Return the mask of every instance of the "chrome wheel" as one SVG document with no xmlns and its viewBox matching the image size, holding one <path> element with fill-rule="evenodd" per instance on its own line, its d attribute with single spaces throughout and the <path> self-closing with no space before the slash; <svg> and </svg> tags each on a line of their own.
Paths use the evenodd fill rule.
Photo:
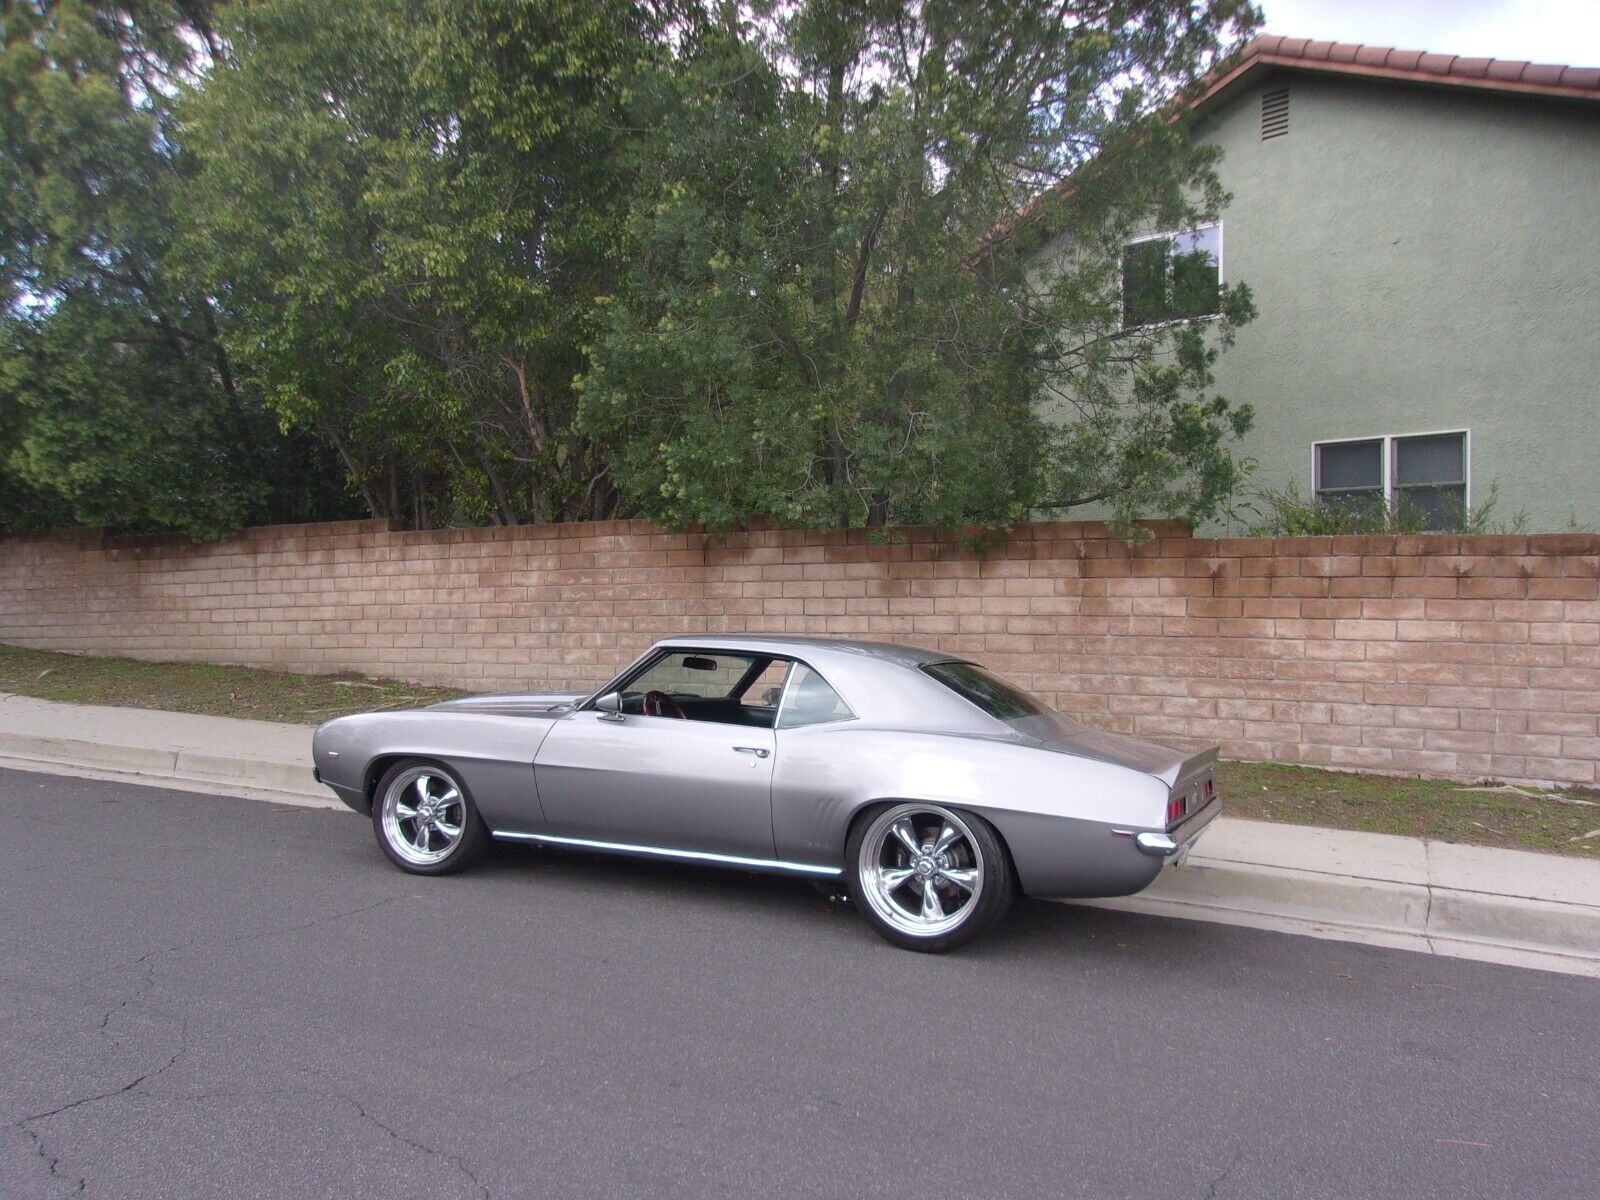
<svg viewBox="0 0 1600 1200">
<path fill-rule="evenodd" d="M 435 866 L 449 856 L 460 843 L 466 827 L 467 815 L 465 801 L 454 781 L 439 768 L 417 765 L 391 779 L 382 799 L 381 822 L 384 837 L 394 854 L 407 863 L 417 866 Z"/>
<path fill-rule="evenodd" d="M 982 893 L 986 865 L 978 841 L 969 825 L 952 811 L 930 804 L 901 804 L 887 810 L 872 821 L 860 845 L 858 868 L 864 900 L 878 916 L 898 931 L 914 937 L 933 937 L 955 930 L 972 914 Z"/>
</svg>

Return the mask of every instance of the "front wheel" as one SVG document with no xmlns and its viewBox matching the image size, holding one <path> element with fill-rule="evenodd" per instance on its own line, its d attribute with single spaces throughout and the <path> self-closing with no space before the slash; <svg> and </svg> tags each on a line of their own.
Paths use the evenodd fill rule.
<svg viewBox="0 0 1600 1200">
<path fill-rule="evenodd" d="M 433 763 L 407 760 L 392 767 L 379 782 L 371 812 L 378 841 L 390 860 L 402 869 L 414 874 L 437 875 L 457 871 L 482 855 L 489 835 L 463 784 L 450 770 Z"/>
<path fill-rule="evenodd" d="M 1009 856 L 994 829 L 976 815 L 927 803 L 894 804 L 855 823 L 846 846 L 846 868 L 850 889 L 866 919 L 883 938 L 905 949 L 940 953 L 961 946 L 987 929 L 1011 907 L 1016 891 Z"/>
</svg>

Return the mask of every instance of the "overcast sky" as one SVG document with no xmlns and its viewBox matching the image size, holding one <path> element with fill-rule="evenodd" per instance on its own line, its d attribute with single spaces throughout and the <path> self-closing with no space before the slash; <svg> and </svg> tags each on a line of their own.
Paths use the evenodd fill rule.
<svg viewBox="0 0 1600 1200">
<path fill-rule="evenodd" d="M 1600 0 L 1258 0 L 1265 13 L 1265 32 L 1290 36 L 1355 42 L 1462 55 L 1531 60 L 1579 66 L 1600 66 Z"/>
</svg>

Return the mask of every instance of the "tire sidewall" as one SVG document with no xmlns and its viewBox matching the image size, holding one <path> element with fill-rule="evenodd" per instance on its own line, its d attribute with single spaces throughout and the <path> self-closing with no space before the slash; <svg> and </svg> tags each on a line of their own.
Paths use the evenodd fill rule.
<svg viewBox="0 0 1600 1200">
<path fill-rule="evenodd" d="M 488 840 L 488 834 L 470 792 L 457 772 L 434 760 L 415 758 L 399 761 L 385 771 L 374 790 L 371 808 L 371 820 L 378 843 L 391 863 L 410 874 L 434 876 L 448 874 L 462 869 L 481 857 Z M 397 853 L 390 842 L 383 825 L 383 813 L 390 788 L 399 776 L 418 767 L 424 767 L 448 778 L 463 798 L 464 818 L 463 836 L 450 853 L 435 863 L 419 864 L 406 860 Z"/>
<path fill-rule="evenodd" d="M 846 845 L 845 878 L 856 906 L 866 921 L 884 939 L 901 948 L 926 953 L 942 953 L 967 944 L 991 927 L 1011 906 L 1016 893 L 1013 868 L 1007 851 L 994 827 L 974 812 L 948 805 L 910 801 L 898 801 L 872 805 L 854 819 Z M 867 885 L 860 875 L 861 848 L 869 829 L 884 812 L 906 803 L 954 814 L 970 829 L 983 860 L 983 885 L 968 917 L 954 928 L 933 936 L 910 935 L 884 920 L 865 898 Z"/>
</svg>

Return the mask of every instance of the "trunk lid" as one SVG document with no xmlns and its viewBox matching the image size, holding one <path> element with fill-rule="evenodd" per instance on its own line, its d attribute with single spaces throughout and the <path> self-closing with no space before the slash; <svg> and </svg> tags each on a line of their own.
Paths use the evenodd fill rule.
<svg viewBox="0 0 1600 1200">
<path fill-rule="evenodd" d="M 1045 748 L 1087 759 L 1124 767 L 1156 777 L 1172 791 L 1179 791 L 1214 768 L 1217 756 L 1216 746 L 1197 752 L 1186 751 L 1149 740 L 1129 735 L 1093 730 L 1059 714 L 1048 714 L 1013 722 L 1018 729 L 1039 741 Z"/>
</svg>

